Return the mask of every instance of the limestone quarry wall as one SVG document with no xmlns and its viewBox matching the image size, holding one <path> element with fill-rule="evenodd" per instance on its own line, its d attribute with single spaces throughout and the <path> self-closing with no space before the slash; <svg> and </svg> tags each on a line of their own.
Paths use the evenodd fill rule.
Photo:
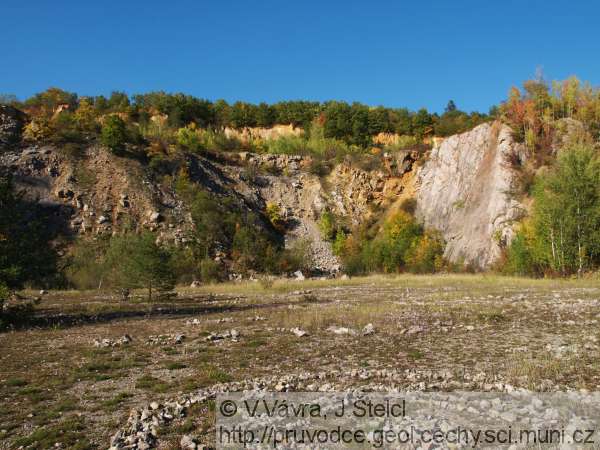
<svg viewBox="0 0 600 450">
<path fill-rule="evenodd" d="M 241 207 L 263 212 L 268 202 L 277 204 L 292 227 L 286 232 L 286 243 L 307 238 L 312 241 L 314 266 L 325 272 L 339 270 L 339 260 L 332 254 L 330 244 L 321 238 L 317 224 L 321 212 L 325 207 L 344 217 L 352 227 L 374 218 L 381 221 L 407 198 L 416 198 L 416 216 L 426 227 L 440 230 L 447 243 L 445 255 L 451 262 L 463 262 L 479 269 L 488 269 L 501 254 L 501 244 L 511 241 L 514 222 L 522 216 L 524 206 L 511 195 L 517 176 L 507 162 L 508 156 L 515 152 L 524 155 L 524 147 L 513 140 L 510 128 L 498 122 L 483 124 L 470 131 L 435 142 L 429 154 L 404 151 L 386 153 L 377 167 L 361 168 L 346 161 L 338 163 L 324 179 L 308 171 L 312 161 L 310 156 L 238 154 L 239 162 L 209 160 L 201 156 L 189 157 L 190 177 L 210 191 L 235 198 Z M 96 234 L 112 233 L 132 224 L 137 229 L 148 228 L 157 231 L 162 240 L 184 243 L 192 222 L 187 207 L 171 188 L 145 177 L 141 164 L 132 160 L 119 158 L 96 146 L 89 147 L 80 161 L 67 157 L 60 148 L 33 146 L 0 152 L 0 166 L 14 175 L 18 186 L 37 199 L 64 212 L 63 222 L 71 233 Z M 292 135 L 299 131 L 290 127 L 274 127 L 260 136 Z M 253 180 L 245 175 L 248 164 L 261 168 Z"/>
<path fill-rule="evenodd" d="M 489 268 L 500 255 L 501 243 L 507 243 L 512 239 L 514 222 L 523 214 L 523 205 L 512 196 L 517 175 L 507 162 L 508 156 L 513 153 L 524 154 L 523 145 L 514 141 L 510 127 L 497 122 L 480 125 L 468 132 L 452 136 L 434 146 L 418 174 L 417 205 L 416 216 L 426 226 L 440 230 L 447 242 L 445 256 L 452 262 L 463 262 L 479 269 Z"/>
</svg>

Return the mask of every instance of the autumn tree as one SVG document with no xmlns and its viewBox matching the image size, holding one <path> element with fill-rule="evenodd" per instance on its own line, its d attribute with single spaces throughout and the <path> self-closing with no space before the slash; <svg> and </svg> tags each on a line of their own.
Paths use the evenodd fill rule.
<svg viewBox="0 0 600 450">
<path fill-rule="evenodd" d="M 535 195 L 535 207 L 534 220 L 540 260 L 554 270 L 563 274 L 580 273 L 598 264 L 600 255 L 600 160 L 592 148 L 578 147 L 561 151 L 556 169 L 546 176 L 541 178 Z"/>
<path fill-rule="evenodd" d="M 534 208 L 530 221 L 523 226 L 508 251 L 508 262 L 517 272 L 541 273 L 548 272 L 562 275 L 579 274 L 598 267 L 600 262 L 600 160 L 593 148 L 585 147 L 575 147 L 562 150 L 558 158 L 556 167 L 538 179 L 534 193 Z"/>
<path fill-rule="evenodd" d="M 88 98 L 84 98 L 80 100 L 80 101 L 76 111 L 75 112 L 75 118 L 79 126 L 83 131 L 90 132 L 96 132 L 99 127 L 97 121 L 97 114 L 92 101 Z"/>
<path fill-rule="evenodd" d="M 65 91 L 55 87 L 51 87 L 45 91 L 37 94 L 25 101 L 25 106 L 34 110 L 39 114 L 49 117 L 54 113 L 59 105 L 66 105 L 71 110 L 75 109 L 77 102 L 77 94 Z"/>
</svg>

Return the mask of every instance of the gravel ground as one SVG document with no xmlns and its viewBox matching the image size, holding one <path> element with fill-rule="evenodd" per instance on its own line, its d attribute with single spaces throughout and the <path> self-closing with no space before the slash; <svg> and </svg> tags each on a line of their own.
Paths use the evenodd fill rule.
<svg viewBox="0 0 600 450">
<path fill-rule="evenodd" d="M 124 306 L 99 293 L 49 293 L 39 306 L 40 314 L 54 319 L 46 326 L 0 334 L 0 371 L 2 407 L 0 411 L 0 448 L 107 448 L 112 443 L 117 449 L 129 439 L 128 448 L 182 448 L 197 448 L 214 445 L 215 429 L 214 397 L 217 393 L 245 390 L 300 392 L 360 391 L 369 392 L 405 391 L 436 392 L 469 391 L 503 394 L 526 390 L 533 400 L 535 393 L 600 391 L 600 287 L 594 280 L 561 282 L 475 276 L 400 276 L 331 281 L 279 282 L 265 290 L 258 283 L 182 289 L 177 298 L 167 305 L 147 304 L 141 299 Z M 62 326 L 55 320 L 58 312 L 64 313 Z"/>
</svg>

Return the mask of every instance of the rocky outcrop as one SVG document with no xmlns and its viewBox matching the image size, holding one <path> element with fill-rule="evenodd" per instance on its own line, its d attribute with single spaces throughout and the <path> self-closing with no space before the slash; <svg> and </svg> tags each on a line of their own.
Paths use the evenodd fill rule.
<svg viewBox="0 0 600 450">
<path fill-rule="evenodd" d="M 207 156 L 187 155 L 185 163 L 191 181 L 220 197 L 227 197 L 241 211 L 254 211 L 259 219 L 256 224 L 284 239 L 288 248 L 301 240 L 309 241 L 313 268 L 318 272 L 330 273 L 340 271 L 340 262 L 319 232 L 318 221 L 323 211 L 328 210 L 342 218 L 344 226 L 351 228 L 364 223 L 379 224 L 408 199 L 417 199 L 416 215 L 426 227 L 439 229 L 447 241 L 446 256 L 452 262 L 464 262 L 480 269 L 489 268 L 499 255 L 502 243 L 508 243 L 512 236 L 512 224 L 522 213 L 521 204 L 510 196 L 516 176 L 507 161 L 516 152 L 522 160 L 524 147 L 514 142 L 510 128 L 499 123 L 481 125 L 471 131 L 436 142 L 428 156 L 410 151 L 399 151 L 346 159 L 334 165 L 327 176 L 313 169 L 315 162 L 310 156 L 234 153 Z M 143 164 L 133 159 L 119 158 L 99 146 L 90 145 L 79 155 L 71 155 L 67 149 L 54 146 L 32 146 L 0 152 L 0 169 L 12 173 L 18 188 L 24 190 L 28 197 L 53 209 L 66 232 L 75 235 L 109 235 L 130 229 L 155 231 L 160 242 L 187 245 L 193 225 L 189 207 L 177 194 L 171 181 L 160 181 L 148 175 Z M 265 212 L 270 203 L 278 206 L 286 226 L 275 229 L 269 223 Z M 19 126 L 7 119 L 13 116 L 7 113 L 1 123 L 18 134 Z M 11 142 L 19 138 L 11 134 Z"/>
<path fill-rule="evenodd" d="M 0 105 L 0 151 L 4 148 L 10 147 L 16 144 L 20 141 L 22 131 L 26 117 L 24 113 L 8 105 Z"/>
<path fill-rule="evenodd" d="M 513 224 L 522 215 L 523 207 L 511 194 L 515 184 L 515 173 L 508 163 L 509 156 L 516 153 L 522 158 L 525 152 L 524 147 L 513 140 L 511 128 L 496 122 L 483 124 L 468 132 L 449 137 L 431 150 L 429 157 L 418 174 L 417 217 L 427 226 L 441 231 L 447 243 L 445 255 L 451 262 L 463 262 L 479 269 L 489 268 L 500 254 L 501 245 L 511 241 Z"/>
<path fill-rule="evenodd" d="M 248 164 L 268 168 L 267 174 L 263 173 L 253 183 L 247 184 L 238 183 L 236 190 L 244 195 L 249 203 L 264 205 L 270 203 L 278 205 L 288 226 L 285 237 L 287 246 L 291 246 L 300 240 L 307 240 L 310 244 L 310 255 L 314 271 L 334 274 L 341 269 L 340 261 L 332 252 L 331 243 L 324 240 L 318 226 L 318 222 L 323 211 L 328 210 L 345 219 L 347 226 L 356 226 L 385 210 L 396 202 L 403 194 L 417 155 L 409 151 L 401 151 L 383 155 L 374 167 L 360 168 L 348 161 L 344 161 L 336 165 L 328 176 L 321 178 L 308 170 L 313 162 L 311 157 L 283 155 L 260 155 L 248 153 L 240 153 L 240 158 Z M 244 178 L 233 174 L 232 179 Z M 226 168 L 231 172 L 234 168 Z"/>
<path fill-rule="evenodd" d="M 172 191 L 145 177 L 141 164 L 132 160 L 121 160 L 100 147 L 90 146 L 81 160 L 64 153 L 63 149 L 52 146 L 32 146 L 16 151 L 7 151 L 0 155 L 0 170 L 11 174 L 18 190 L 23 192 L 26 198 L 54 211 L 55 226 L 61 228 L 65 235 L 108 235 L 128 229 L 156 231 L 161 240 L 178 244 L 185 243 L 185 236 L 191 225 L 180 202 Z"/>
<path fill-rule="evenodd" d="M 407 179 L 413 169 L 413 165 L 417 158 L 416 153 L 408 151 L 397 152 L 384 154 L 378 167 L 368 169 L 357 167 L 347 162 L 336 165 L 327 179 L 332 205 L 337 214 L 347 218 L 353 226 L 359 225 L 373 214 L 377 214 L 398 200 L 404 193 L 408 183 Z"/>
<path fill-rule="evenodd" d="M 235 138 L 243 142 L 247 142 L 254 139 L 272 140 L 284 137 L 300 136 L 304 134 L 304 129 L 296 127 L 292 125 L 275 125 L 269 128 L 257 127 L 245 127 L 241 129 L 236 129 L 227 127 L 224 130 L 225 135 L 229 138 Z"/>
<path fill-rule="evenodd" d="M 286 224 L 285 237 L 285 246 L 290 248 L 302 242 L 306 244 L 312 267 L 315 272 L 328 273 L 337 273 L 341 267 L 340 262 L 332 251 L 331 244 L 324 240 L 317 225 L 320 215 L 327 206 L 327 194 L 318 176 L 312 174 L 307 170 L 313 161 L 310 157 L 297 156 L 242 153 L 240 157 L 248 165 L 264 169 L 252 180 L 247 180 L 243 173 L 236 173 L 233 167 L 225 168 L 231 175 L 230 179 L 239 180 L 235 189 L 245 197 L 247 204 L 253 204 L 255 209 L 264 210 L 268 204 L 277 205 Z"/>
</svg>

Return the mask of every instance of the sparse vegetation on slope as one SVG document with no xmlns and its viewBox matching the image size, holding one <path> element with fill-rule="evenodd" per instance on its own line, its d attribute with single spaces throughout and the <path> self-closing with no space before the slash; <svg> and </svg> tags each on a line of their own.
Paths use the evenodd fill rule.
<svg viewBox="0 0 600 450">
<path fill-rule="evenodd" d="M 305 266 L 302 253 L 283 245 L 290 228 L 299 225 L 287 218 L 286 204 L 260 201 L 248 204 L 253 194 L 232 195 L 220 168 L 229 165 L 244 166 L 239 175 L 248 189 L 261 189 L 266 177 L 289 177 L 288 166 L 250 162 L 250 158 L 237 155 L 244 151 L 268 155 L 305 155 L 301 170 L 320 177 L 322 186 L 328 185 L 334 168 L 347 163 L 369 174 L 377 172 L 398 177 L 427 160 L 425 152 L 433 136 L 445 136 L 467 130 L 496 116 L 510 124 L 517 137 L 525 142 L 534 158 L 515 153 L 506 161 L 520 176 L 520 191 L 511 194 L 526 197 L 534 192 L 531 187 L 543 185 L 544 178 L 536 173 L 542 165 L 554 165 L 554 154 L 561 148 L 579 144 L 593 148 L 600 126 L 596 112 L 599 94 L 574 78 L 550 87 L 541 79 L 526 82 L 524 93 L 513 89 L 507 101 L 488 115 L 463 113 L 451 100 L 442 114 L 337 102 L 282 102 L 272 105 L 202 100 L 188 95 L 159 92 L 130 96 L 118 91 L 107 97 L 82 97 L 53 87 L 22 102 L 5 95 L 2 101 L 27 112 L 21 144 L 51 144 L 76 166 L 71 179 L 90 192 L 102 181 L 87 165 L 90 149 L 99 144 L 111 151 L 124 166 L 136 163 L 145 182 L 174 192 L 171 204 L 181 200 L 192 220 L 194 230 L 181 231 L 185 245 L 180 247 L 159 242 L 177 263 L 170 265 L 178 282 L 221 279 L 219 268 L 228 267 L 246 276 L 258 273 L 285 274 Z M 444 241 L 436 231 L 422 228 L 408 212 L 402 232 L 392 233 L 390 224 L 400 216 L 387 217 L 380 202 L 361 218 L 344 216 L 347 212 L 334 216 L 328 210 L 315 212 L 322 236 L 350 273 L 451 270 L 460 266 L 443 261 Z M 562 238 L 560 253 L 551 242 L 552 263 L 540 248 L 554 239 L 544 232 L 531 231 L 542 244 L 533 244 L 527 230 L 543 227 L 534 217 L 523 226 L 512 248 L 506 250 L 504 271 L 534 274 L 579 274 L 596 268 L 594 245 L 588 240 Z M 81 286 L 111 285 L 109 277 L 98 276 L 106 250 L 96 241 L 97 258 L 88 259 L 89 268 L 76 254 L 66 272 L 71 283 Z M 534 211 L 541 211 L 547 189 L 536 190 Z M 99 219 L 110 224 L 123 218 L 122 214 L 108 212 Z M 223 180 L 218 188 L 206 178 L 207 170 Z M 567 208 L 569 223 L 580 223 L 576 211 Z M 150 231 L 157 233 L 161 219 L 154 218 Z M 394 157 L 398 154 L 405 155 L 400 169 Z M 131 232 L 139 232 L 143 228 L 133 222 Z M 158 211 L 149 211 L 150 216 L 161 217 Z M 570 189 L 565 184 L 555 189 Z M 572 261 L 578 260 L 575 271 Z"/>
</svg>

